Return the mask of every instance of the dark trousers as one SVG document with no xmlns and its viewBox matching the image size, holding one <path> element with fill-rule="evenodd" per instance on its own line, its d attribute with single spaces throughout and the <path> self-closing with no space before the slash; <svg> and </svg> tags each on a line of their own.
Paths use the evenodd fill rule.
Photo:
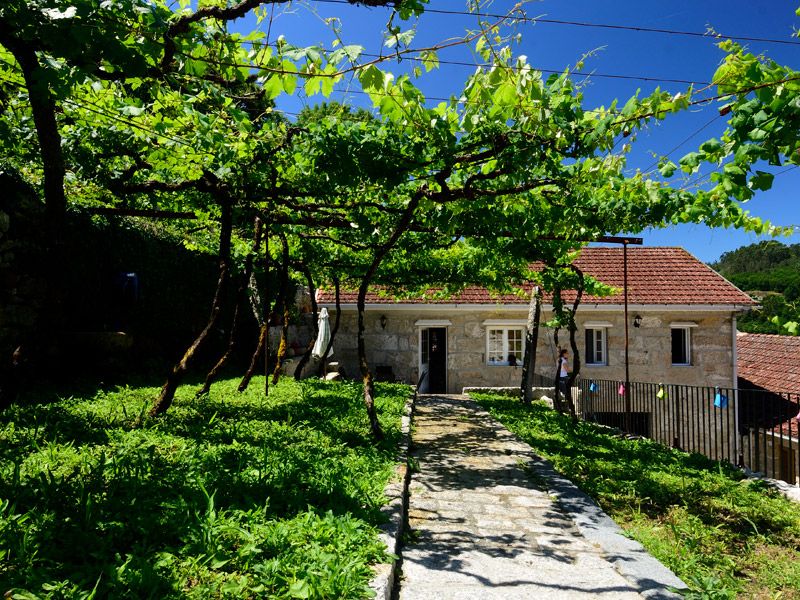
<svg viewBox="0 0 800 600">
<path fill-rule="evenodd" d="M 571 388 L 568 384 L 569 378 L 559 377 L 559 388 L 561 392 L 564 396 L 566 400 L 571 401 L 572 399 L 572 395 Z"/>
</svg>

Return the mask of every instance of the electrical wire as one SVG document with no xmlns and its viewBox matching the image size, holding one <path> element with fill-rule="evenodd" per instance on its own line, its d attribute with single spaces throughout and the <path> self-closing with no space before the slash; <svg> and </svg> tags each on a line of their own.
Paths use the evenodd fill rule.
<svg viewBox="0 0 800 600">
<path fill-rule="evenodd" d="M 717 121 L 721 117 L 717 113 L 712 119 L 694 131 L 674 147 L 665 154 L 661 155 L 661 157 L 668 157 L 687 143 L 697 135 Z M 661 160 L 660 158 L 642 172 L 648 174 L 659 165 Z"/>
<path fill-rule="evenodd" d="M 685 85 L 701 85 L 710 86 L 714 83 L 695 79 L 673 78 L 649 75 L 636 75 L 590 71 L 572 71 L 570 75 L 592 78 L 603 78 L 607 79 L 640 81 L 662 83 L 673 83 Z M 468 68 L 479 68 L 483 69 L 498 68 L 514 72 L 523 69 L 531 69 L 542 73 L 553 74 L 563 73 L 565 69 L 554 69 L 527 65 L 520 67 L 513 65 L 502 65 L 444 59 L 437 57 L 437 62 L 442 65 L 462 66 Z M 382 54 L 362 52 L 360 56 L 378 59 L 387 62 L 395 59 L 421 63 L 427 62 L 425 58 L 412 55 L 416 53 L 422 53 L 421 49 L 408 48 L 401 54 Z M 177 53 L 194 61 L 221 66 L 240 68 L 263 69 L 259 62 L 243 63 L 224 61 L 207 57 L 201 57 L 178 51 Z M 250 40 L 238 40 L 242 45 L 278 48 L 282 45 L 275 42 L 263 44 Z M 107 17 L 101 17 L 107 20 L 120 24 L 128 26 L 135 23 Z M 163 40 L 151 34 L 148 38 L 151 42 L 163 46 Z M 318 73 L 313 76 L 333 77 L 339 74 L 326 74 Z M 143 31 L 139 35 L 146 35 Z M 502 15 L 493 15 L 499 17 Z"/>
<path fill-rule="evenodd" d="M 625 25 L 553 19 L 541 17 L 528 17 L 524 16 L 512 16 L 512 20 L 526 23 L 557 25 L 576 27 L 605 29 L 643 33 L 683 36 L 687 37 L 728 39 L 738 41 L 768 43 L 795 46 L 800 46 L 800 41 L 749 36 L 733 35 L 716 32 L 712 33 L 637 26 L 633 25 L 629 26 Z M 437 9 L 426 7 L 423 13 L 457 16 L 465 16 L 489 18 L 498 18 L 499 14 L 476 11 L 477 12 Z M 328 4 L 352 5 L 345 0 L 314 0 L 319 3 Z"/>
</svg>

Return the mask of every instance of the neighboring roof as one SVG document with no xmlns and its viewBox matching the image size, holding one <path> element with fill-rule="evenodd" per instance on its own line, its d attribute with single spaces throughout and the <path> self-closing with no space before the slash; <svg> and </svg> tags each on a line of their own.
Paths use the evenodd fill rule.
<svg viewBox="0 0 800 600">
<path fill-rule="evenodd" d="M 756 304 L 751 298 L 682 248 L 670 247 L 628 247 L 628 303 L 634 305 L 715 305 L 752 306 Z M 574 264 L 586 274 L 591 275 L 602 282 L 620 289 L 619 293 L 606 297 L 584 296 L 581 303 L 614 305 L 623 304 L 623 249 L 607 247 L 585 247 Z M 469 287 L 449 299 L 416 298 L 399 300 L 370 291 L 366 300 L 367 304 L 514 304 L 527 305 L 528 298 L 512 295 L 494 295 L 479 287 Z M 342 303 L 351 304 L 356 302 L 357 293 L 342 291 L 341 296 Z M 322 292 L 319 300 L 323 303 L 331 303 L 335 300 L 332 292 Z M 564 293 L 564 301 L 571 302 L 575 294 Z"/>
<path fill-rule="evenodd" d="M 795 405 L 788 404 L 779 410 L 783 415 L 787 409 L 793 417 L 800 408 L 800 337 L 778 335 L 737 333 L 737 366 L 740 389 L 759 388 L 772 392 L 782 394 L 784 398 Z M 777 435 L 784 435 L 797 438 L 800 425 L 795 417 L 784 421 L 770 423 L 772 432 Z"/>
<path fill-rule="evenodd" d="M 737 361 L 738 377 L 746 380 L 756 386 L 774 392 L 788 392 L 800 394 L 800 337 L 777 335 L 740 333 L 737 336 Z"/>
</svg>

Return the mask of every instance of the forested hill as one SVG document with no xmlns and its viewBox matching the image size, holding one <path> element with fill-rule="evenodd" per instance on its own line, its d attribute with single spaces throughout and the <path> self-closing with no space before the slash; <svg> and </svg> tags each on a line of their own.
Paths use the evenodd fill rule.
<svg viewBox="0 0 800 600">
<path fill-rule="evenodd" d="M 778 317 L 780 321 L 800 321 L 800 257 L 800 244 L 787 245 L 773 240 L 750 245 L 723 254 L 718 261 L 709 265 L 741 289 L 748 292 L 759 301 L 763 308 L 740 317 L 738 321 L 738 330 L 754 333 L 765 333 L 786 334 L 787 330 L 772 321 L 773 317 Z"/>
</svg>

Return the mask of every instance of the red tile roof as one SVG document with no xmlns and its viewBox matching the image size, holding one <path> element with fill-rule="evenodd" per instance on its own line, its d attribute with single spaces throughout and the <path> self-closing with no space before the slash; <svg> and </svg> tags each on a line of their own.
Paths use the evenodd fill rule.
<svg viewBox="0 0 800 600">
<path fill-rule="evenodd" d="M 680 305 L 701 304 L 752 306 L 756 303 L 746 294 L 683 249 L 671 247 L 628 247 L 628 304 Z M 591 275 L 602 282 L 621 289 L 619 293 L 604 297 L 584 296 L 583 304 L 621 304 L 623 300 L 623 249 L 607 247 L 585 247 L 574 263 L 586 274 Z M 481 287 L 469 287 L 449 299 L 416 298 L 399 300 L 371 291 L 366 299 L 368 304 L 414 303 L 419 304 L 528 304 L 528 298 L 512 295 L 495 295 Z M 341 303 L 355 303 L 357 296 L 355 292 L 341 292 Z M 331 292 L 322 292 L 320 298 L 322 303 L 332 303 L 334 298 Z M 564 293 L 564 300 L 570 302 L 575 295 Z M 432 287 L 431 292 L 439 291 Z"/>
<path fill-rule="evenodd" d="M 740 388 L 760 388 L 777 393 L 785 394 L 798 407 L 793 409 L 791 403 L 781 410 L 784 415 L 787 409 L 791 415 L 800 410 L 800 337 L 777 335 L 738 333 L 737 338 L 737 366 Z M 796 438 L 800 427 L 795 417 L 774 425 L 772 432 L 778 435 L 786 435 Z"/>
<path fill-rule="evenodd" d="M 791 392 L 800 394 L 800 337 L 777 335 L 738 333 L 737 338 L 737 360 L 738 376 L 758 387 L 775 392 Z"/>
</svg>

